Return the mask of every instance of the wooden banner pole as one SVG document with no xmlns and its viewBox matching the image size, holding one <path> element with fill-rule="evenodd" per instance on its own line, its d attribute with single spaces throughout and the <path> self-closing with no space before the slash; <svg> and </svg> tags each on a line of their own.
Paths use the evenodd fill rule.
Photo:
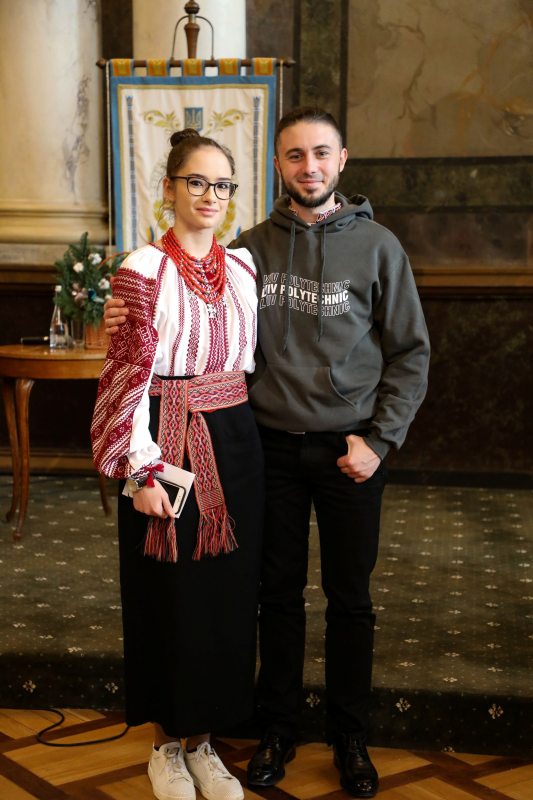
<svg viewBox="0 0 533 800">
<path fill-rule="evenodd" d="M 184 27 L 187 39 L 188 59 L 195 59 L 197 56 L 197 43 L 200 27 L 196 22 L 196 16 L 199 12 L 200 9 L 198 3 L 193 0 L 189 0 L 184 7 L 185 12 L 188 16 L 188 21 Z"/>
<path fill-rule="evenodd" d="M 283 67 L 287 68 L 291 68 L 296 65 L 296 61 L 292 59 L 278 59 L 276 65 L 277 68 Z M 139 67 L 140 68 L 148 66 L 146 60 L 142 59 L 135 59 L 133 63 L 135 68 Z M 109 62 L 104 58 L 97 60 L 95 65 L 104 70 Z M 174 59 L 169 59 L 170 67 L 181 67 L 183 61 Z M 217 67 L 219 61 L 212 59 L 204 61 L 206 67 Z M 252 59 L 241 59 L 241 66 L 246 67 L 252 66 Z"/>
</svg>

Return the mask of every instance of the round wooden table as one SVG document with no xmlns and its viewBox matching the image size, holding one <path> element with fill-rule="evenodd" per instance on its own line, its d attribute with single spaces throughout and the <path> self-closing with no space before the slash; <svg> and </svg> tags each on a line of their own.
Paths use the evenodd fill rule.
<svg viewBox="0 0 533 800">
<path fill-rule="evenodd" d="M 6 516 L 7 521 L 11 521 L 16 512 L 20 498 L 20 508 L 14 538 L 15 542 L 20 539 L 28 505 L 30 462 L 29 431 L 29 396 L 35 380 L 40 378 L 49 379 L 99 379 L 106 354 L 99 351 L 92 351 L 81 348 L 53 349 L 44 345 L 34 346 L 8 345 L 0 347 L 0 374 L 11 447 L 13 467 L 13 494 L 11 507 Z M 105 476 L 100 475 L 100 489 L 103 507 L 107 517 L 112 513 L 108 502 L 105 484 Z"/>
</svg>

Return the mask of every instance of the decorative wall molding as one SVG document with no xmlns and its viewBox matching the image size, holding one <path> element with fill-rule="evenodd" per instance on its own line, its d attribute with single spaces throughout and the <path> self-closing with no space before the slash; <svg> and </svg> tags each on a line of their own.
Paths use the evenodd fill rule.
<svg viewBox="0 0 533 800">
<path fill-rule="evenodd" d="M 107 218 L 107 208 L 102 204 L 96 203 L 92 204 L 86 203 L 77 205 L 64 203 L 49 203 L 45 205 L 24 200 L 8 200 L 0 199 L 0 242 L 11 243 L 60 243 L 78 240 L 82 233 L 87 231 L 93 244 L 105 243 L 108 239 Z"/>
<path fill-rule="evenodd" d="M 533 295 L 533 267 L 524 266 L 464 265 L 458 266 L 452 265 L 427 266 L 414 264 L 413 269 L 416 284 L 421 294 L 451 294 L 455 295 L 490 294 L 499 296 L 504 295 Z"/>
<path fill-rule="evenodd" d="M 54 262 L 63 256 L 68 246 L 67 241 L 58 244 L 16 243 L 0 243 L 0 292 L 7 293 L 29 293 L 42 292 L 50 294 L 56 272 Z M 109 247 L 104 247 L 105 253 L 109 254 Z M 76 241 L 80 236 L 76 236 L 70 241 Z"/>
<path fill-rule="evenodd" d="M 417 286 L 421 294 L 439 294 L 468 295 L 474 294 L 515 295 L 533 294 L 533 266 L 477 265 L 466 264 L 460 265 L 434 265 L 413 263 L 413 272 Z M 0 292 L 9 292 L 19 294 L 41 292 L 49 294 L 54 281 L 55 268 L 53 262 L 62 255 L 67 245 L 0 245 Z"/>
</svg>

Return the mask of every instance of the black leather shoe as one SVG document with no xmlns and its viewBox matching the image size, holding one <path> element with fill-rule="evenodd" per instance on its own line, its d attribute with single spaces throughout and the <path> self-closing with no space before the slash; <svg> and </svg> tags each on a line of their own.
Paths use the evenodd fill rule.
<svg viewBox="0 0 533 800">
<path fill-rule="evenodd" d="M 296 748 L 295 741 L 273 732 L 267 732 L 263 736 L 256 752 L 250 761 L 247 768 L 248 784 L 255 786 L 273 786 L 283 779 L 285 775 L 284 764 L 294 759 L 296 754 Z"/>
<path fill-rule="evenodd" d="M 378 773 L 372 763 L 363 740 L 344 734 L 336 734 L 333 741 L 334 753 L 334 762 L 341 774 L 340 784 L 353 798 L 361 798 L 374 797 L 378 791 L 379 781 Z"/>
</svg>

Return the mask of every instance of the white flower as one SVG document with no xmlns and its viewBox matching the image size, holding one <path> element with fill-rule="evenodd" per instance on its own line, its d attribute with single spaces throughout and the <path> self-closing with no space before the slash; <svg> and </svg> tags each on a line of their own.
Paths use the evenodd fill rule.
<svg viewBox="0 0 533 800">
<path fill-rule="evenodd" d="M 98 253 L 94 253 L 89 256 L 89 260 L 93 265 L 97 265 L 101 263 L 102 259 L 100 255 Z"/>
<path fill-rule="evenodd" d="M 73 269 L 75 272 L 80 273 L 84 270 L 84 266 L 83 263 L 79 262 L 78 261 L 75 265 L 74 263 Z"/>
<path fill-rule="evenodd" d="M 402 698 L 401 697 L 399 701 L 396 705 L 402 713 L 408 710 L 411 706 L 406 699 Z"/>
<path fill-rule="evenodd" d="M 106 278 L 102 278 L 98 283 L 98 287 L 103 290 L 111 288 L 110 287 L 110 283 Z"/>
</svg>

